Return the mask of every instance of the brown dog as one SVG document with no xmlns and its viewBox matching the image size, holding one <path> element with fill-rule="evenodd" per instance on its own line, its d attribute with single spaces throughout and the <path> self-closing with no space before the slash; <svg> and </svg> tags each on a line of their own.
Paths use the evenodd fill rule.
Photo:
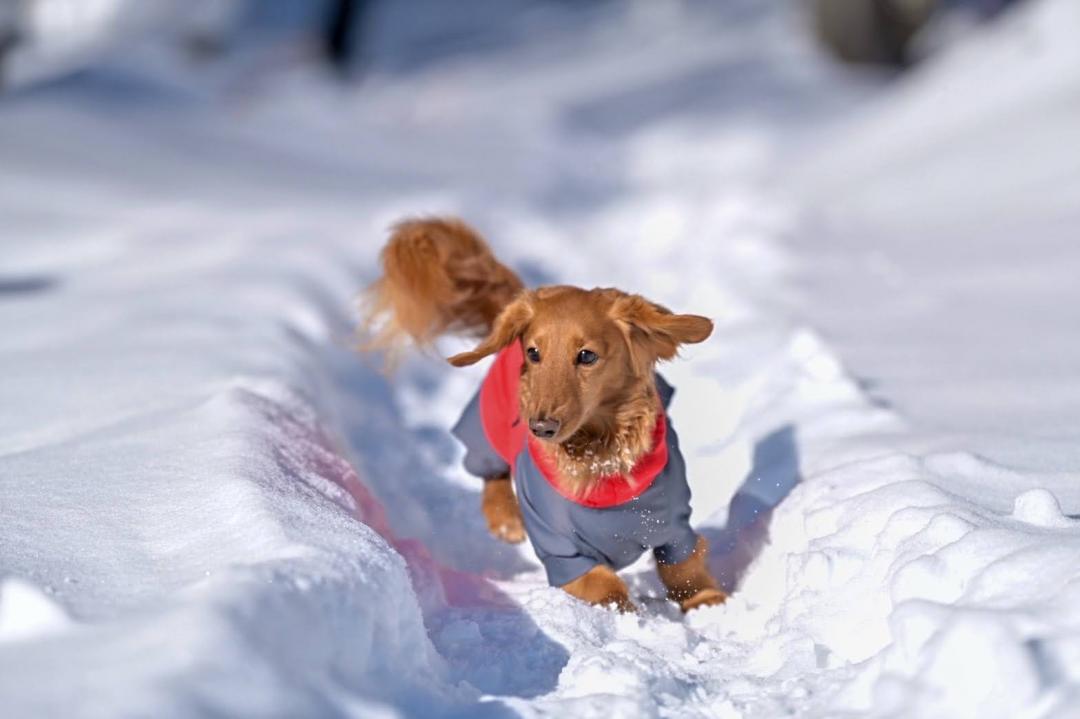
<svg viewBox="0 0 1080 719">
<path fill-rule="evenodd" d="M 689 497 L 676 438 L 664 411 L 671 389 L 655 372 L 656 362 L 673 358 L 682 344 L 705 341 L 713 329 L 710 319 L 674 313 L 641 297 L 616 290 L 553 286 L 527 291 L 518 277 L 495 259 L 485 243 L 466 224 L 454 219 L 410 220 L 397 225 L 382 255 L 384 274 L 369 290 L 370 347 L 395 349 L 408 339 L 427 347 L 444 332 L 468 333 L 483 338 L 475 349 L 449 358 L 454 366 L 470 365 L 492 354 L 498 355 L 486 382 L 454 432 L 469 445 L 468 433 L 486 445 L 466 457 L 466 467 L 485 478 L 481 507 L 492 534 L 508 542 L 521 542 L 528 533 L 552 583 L 585 601 L 632 609 L 628 589 L 613 570 L 629 564 L 646 547 L 654 547 L 661 581 L 683 610 L 726 600 L 706 568 L 707 543 L 689 529 Z M 468 417 L 475 417 L 475 429 L 469 430 Z"/>
</svg>

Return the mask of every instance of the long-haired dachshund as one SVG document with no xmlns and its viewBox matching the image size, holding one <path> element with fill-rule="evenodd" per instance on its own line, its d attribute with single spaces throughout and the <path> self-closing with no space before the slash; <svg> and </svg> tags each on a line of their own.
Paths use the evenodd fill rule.
<svg viewBox="0 0 1080 719">
<path fill-rule="evenodd" d="M 549 286 L 527 291 L 516 274 L 500 263 L 474 231 L 457 219 L 424 219 L 398 223 L 381 255 L 384 275 L 369 288 L 370 347 L 393 348 L 410 339 L 424 347 L 446 332 L 469 333 L 483 338 L 476 348 L 448 359 L 456 367 L 496 355 L 485 379 L 453 431 L 466 447 L 465 469 L 483 479 L 482 510 L 492 534 L 507 542 L 521 542 L 527 534 L 545 569 L 550 583 L 585 601 L 633 610 L 628 589 L 615 572 L 634 562 L 646 549 L 652 549 L 668 596 L 685 611 L 726 600 L 706 566 L 707 543 L 690 528 L 690 493 L 677 437 L 666 412 L 673 390 L 655 371 L 657 361 L 673 359 L 682 344 L 703 342 L 712 332 L 712 321 L 702 316 L 676 314 L 641 297 L 618 290 Z"/>
</svg>

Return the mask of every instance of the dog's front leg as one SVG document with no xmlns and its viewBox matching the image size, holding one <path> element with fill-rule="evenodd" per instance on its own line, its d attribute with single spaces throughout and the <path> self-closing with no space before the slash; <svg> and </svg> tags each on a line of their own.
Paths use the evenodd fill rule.
<svg viewBox="0 0 1080 719">
<path fill-rule="evenodd" d="M 668 598 L 679 603 L 683 613 L 698 607 L 720 604 L 726 600 L 727 596 L 719 587 L 707 568 L 708 543 L 703 537 L 698 536 L 694 552 L 683 562 L 672 564 L 657 563 L 657 571 L 667 590 Z"/>
<path fill-rule="evenodd" d="M 634 612 L 636 608 L 630 599 L 629 590 L 621 578 L 609 567 L 602 565 L 597 565 L 580 577 L 562 586 L 563 590 L 575 597 L 596 605 L 609 605 L 614 604 L 620 612 Z"/>
<path fill-rule="evenodd" d="M 485 479 L 482 495 L 482 510 L 491 534 L 497 538 L 509 543 L 519 543 L 525 540 L 525 532 L 521 512 L 509 476 Z"/>
</svg>

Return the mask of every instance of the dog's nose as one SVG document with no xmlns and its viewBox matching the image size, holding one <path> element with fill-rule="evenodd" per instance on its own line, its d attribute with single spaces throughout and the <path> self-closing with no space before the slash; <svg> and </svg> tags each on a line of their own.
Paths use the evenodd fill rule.
<svg viewBox="0 0 1080 719">
<path fill-rule="evenodd" d="M 561 424 L 558 420 L 550 419 L 530 419 L 529 424 L 530 429 L 535 436 L 544 439 L 549 439 L 555 436 L 559 430 Z"/>
</svg>

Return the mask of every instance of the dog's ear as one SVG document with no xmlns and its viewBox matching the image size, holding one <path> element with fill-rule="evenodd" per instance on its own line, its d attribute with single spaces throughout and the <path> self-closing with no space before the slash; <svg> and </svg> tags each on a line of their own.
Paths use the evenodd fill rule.
<svg viewBox="0 0 1080 719">
<path fill-rule="evenodd" d="M 498 315 L 488 336 L 474 350 L 454 355 L 448 359 L 449 363 L 457 367 L 471 365 L 487 356 L 499 351 L 521 337 L 533 316 L 531 297 L 529 293 L 521 293 L 508 305 Z"/>
<path fill-rule="evenodd" d="M 611 306 L 610 315 L 623 330 L 635 352 L 643 352 L 652 360 L 667 360 L 675 357 L 681 345 L 699 343 L 708 338 L 713 330 L 713 322 L 704 316 L 673 313 L 669 310 L 640 296 L 619 293 Z"/>
</svg>

